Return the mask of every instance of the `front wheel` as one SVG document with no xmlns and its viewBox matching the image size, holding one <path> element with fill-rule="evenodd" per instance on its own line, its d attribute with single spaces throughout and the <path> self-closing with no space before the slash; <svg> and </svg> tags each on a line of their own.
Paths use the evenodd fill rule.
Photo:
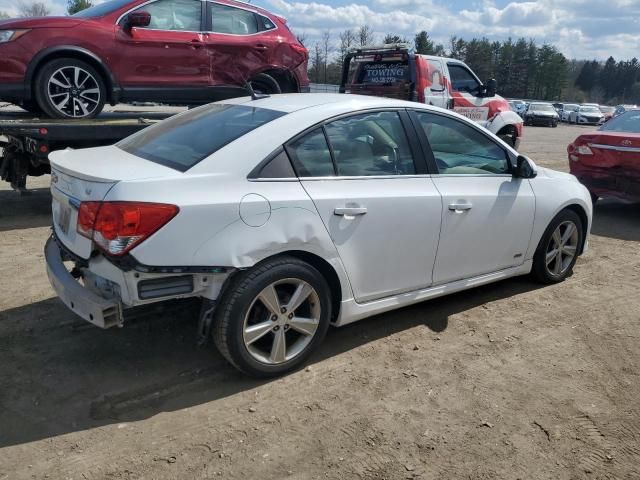
<svg viewBox="0 0 640 480">
<path fill-rule="evenodd" d="M 72 58 L 59 58 L 46 63 L 38 72 L 35 82 L 35 96 L 38 104 L 45 114 L 52 118 L 64 118 L 83 119 L 92 118 L 101 112 L 105 103 L 107 94 L 104 81 L 94 67 L 83 61 Z"/>
<path fill-rule="evenodd" d="M 562 210 L 550 223 L 543 235 L 534 256 L 532 274 L 538 281 L 548 284 L 561 282 L 570 275 L 577 259 L 579 250 L 581 247 L 584 233 L 582 223 L 578 215 L 573 210 Z"/>
<path fill-rule="evenodd" d="M 332 308 L 330 290 L 324 277 L 311 265 L 292 257 L 282 257 L 266 261 L 250 270 L 240 272 L 226 291 L 216 312 L 213 330 L 213 339 L 220 353 L 233 365 L 246 374 L 256 377 L 272 377 L 294 370 L 304 363 L 325 337 L 330 321 Z"/>
</svg>

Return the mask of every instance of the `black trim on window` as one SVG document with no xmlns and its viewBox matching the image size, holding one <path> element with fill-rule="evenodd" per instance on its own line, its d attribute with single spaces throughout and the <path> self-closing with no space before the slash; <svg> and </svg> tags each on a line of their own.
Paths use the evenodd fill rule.
<svg viewBox="0 0 640 480">
<path fill-rule="evenodd" d="M 408 114 L 416 135 L 417 142 L 419 143 L 420 148 L 427 172 L 432 175 L 434 174 L 438 174 L 437 164 L 436 164 L 434 155 L 418 119 L 415 110 L 409 110 Z"/>
<path fill-rule="evenodd" d="M 411 119 L 407 110 L 398 111 L 401 122 L 405 132 L 413 158 L 416 174 L 429 174 L 428 165 L 423 150 L 420 144 L 419 139 L 416 133 L 416 128 Z"/>
<path fill-rule="evenodd" d="M 210 31 L 211 23 L 211 17 L 208 13 L 208 2 L 204 1 L 201 1 L 201 31 L 206 32 Z"/>
<path fill-rule="evenodd" d="M 326 123 L 322 125 L 322 131 L 329 150 L 334 172 L 334 176 L 339 176 L 338 171 L 335 154 L 333 148 L 326 130 L 326 127 L 327 123 Z"/>
<path fill-rule="evenodd" d="M 259 179 L 276 179 L 289 178 L 296 179 L 297 176 L 289 156 L 283 147 L 279 147 L 258 164 L 249 174 L 247 178 L 252 180 Z"/>
</svg>

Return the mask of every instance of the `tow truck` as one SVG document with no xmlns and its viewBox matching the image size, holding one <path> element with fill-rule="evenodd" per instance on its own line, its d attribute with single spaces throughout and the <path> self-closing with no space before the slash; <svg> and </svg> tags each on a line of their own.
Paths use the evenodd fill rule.
<svg viewBox="0 0 640 480">
<path fill-rule="evenodd" d="M 410 45 L 401 43 L 376 46 L 357 47 L 348 52 L 343 62 L 340 92 L 365 95 L 381 96 L 414 101 L 452 110 L 477 122 L 512 146 L 517 149 L 523 132 L 523 120 L 519 115 L 512 111 L 507 101 L 496 93 L 497 84 L 494 78 L 483 83 L 465 63 L 456 59 L 415 53 Z"/>
</svg>

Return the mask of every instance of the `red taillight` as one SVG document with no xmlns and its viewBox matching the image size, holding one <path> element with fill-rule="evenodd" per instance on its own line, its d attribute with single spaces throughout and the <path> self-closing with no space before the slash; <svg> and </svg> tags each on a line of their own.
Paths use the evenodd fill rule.
<svg viewBox="0 0 640 480">
<path fill-rule="evenodd" d="M 82 202 L 79 209 L 77 225 L 77 230 L 80 235 L 93 239 L 100 248 L 112 255 L 123 255 L 166 224 L 178 213 L 179 208 L 174 205 L 156 203 L 136 202 Z"/>
</svg>

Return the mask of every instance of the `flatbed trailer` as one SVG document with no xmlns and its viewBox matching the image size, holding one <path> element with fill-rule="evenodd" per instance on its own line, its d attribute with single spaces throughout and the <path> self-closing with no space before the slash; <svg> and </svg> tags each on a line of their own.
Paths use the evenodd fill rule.
<svg viewBox="0 0 640 480">
<path fill-rule="evenodd" d="M 105 112 L 95 119 L 85 120 L 61 120 L 39 119 L 22 112 L 3 112 L 0 116 L 0 179 L 10 183 L 13 189 L 20 193 L 27 193 L 26 182 L 28 176 L 40 176 L 51 172 L 47 155 L 52 151 L 68 148 L 86 148 L 113 144 L 134 133 L 176 113 L 175 111 L 129 111 Z"/>
</svg>

